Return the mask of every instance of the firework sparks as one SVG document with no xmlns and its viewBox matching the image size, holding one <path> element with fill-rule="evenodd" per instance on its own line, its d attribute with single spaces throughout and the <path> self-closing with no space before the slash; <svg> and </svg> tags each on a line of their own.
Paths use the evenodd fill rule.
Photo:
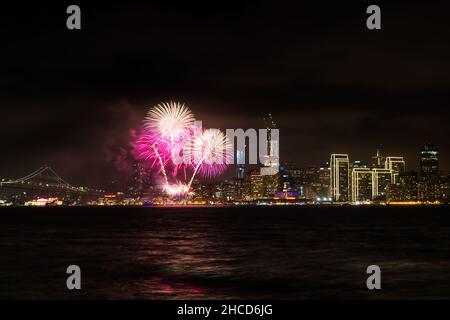
<svg viewBox="0 0 450 320">
<path fill-rule="evenodd" d="M 193 163 L 195 167 L 194 172 L 188 185 L 190 187 L 197 172 L 198 172 L 205 177 L 214 177 L 223 173 L 226 169 L 233 155 L 230 147 L 230 143 L 222 131 L 215 129 L 208 129 L 205 130 L 194 138 L 193 158 Z"/>
<path fill-rule="evenodd" d="M 144 123 L 144 131 L 136 143 L 138 156 L 141 159 L 151 161 L 152 166 L 160 165 L 160 170 L 164 176 L 167 186 L 169 183 L 166 168 L 171 159 L 171 154 L 174 149 L 183 147 L 184 143 L 190 139 L 194 121 L 194 117 L 190 110 L 183 104 L 173 101 L 166 103 L 161 103 L 149 110 Z M 174 170 L 175 176 L 180 165 L 175 165 Z"/>
<path fill-rule="evenodd" d="M 194 117 L 189 108 L 188 108 L 183 104 L 172 101 L 168 103 L 160 103 L 155 107 L 150 109 L 146 117 L 145 126 L 146 129 L 156 133 L 156 138 L 162 142 L 167 142 L 171 148 L 174 148 L 176 143 L 182 143 L 192 135 L 192 130 L 194 123 Z"/>
<path fill-rule="evenodd" d="M 189 188 L 188 186 L 181 183 L 177 183 L 179 184 L 169 185 L 165 185 L 164 190 L 170 195 L 184 195 L 189 192 Z"/>
<path fill-rule="evenodd" d="M 163 175 L 166 184 L 168 184 L 168 179 L 165 167 L 169 161 L 168 153 L 167 149 L 163 146 L 159 145 L 155 136 L 152 132 L 144 131 L 138 138 L 135 145 L 137 158 L 141 160 L 145 160 L 146 162 L 150 163 L 151 167 L 155 167 L 159 166 L 160 170 Z"/>
</svg>

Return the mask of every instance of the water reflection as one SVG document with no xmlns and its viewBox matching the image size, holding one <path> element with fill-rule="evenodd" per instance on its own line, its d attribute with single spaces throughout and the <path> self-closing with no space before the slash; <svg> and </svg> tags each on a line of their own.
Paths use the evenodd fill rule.
<svg viewBox="0 0 450 320">
<path fill-rule="evenodd" d="M 449 243 L 450 220 L 446 207 L 421 209 L 385 208 L 303 208 L 117 208 L 94 209 L 76 208 L 56 212 L 50 208 L 37 212 L 17 209 L 5 212 L 0 230 L 4 239 L 0 245 L 3 262 L 0 268 L 1 297 L 24 298 L 74 298 L 61 284 L 65 282 L 65 266 L 76 262 L 83 270 L 83 290 L 76 298 L 208 299 L 235 298 L 264 299 L 339 298 L 368 298 L 368 293 L 365 287 L 365 268 L 372 263 L 382 265 L 384 291 L 376 297 L 388 298 L 447 297 L 450 285 L 441 279 L 450 279 L 450 258 Z"/>
</svg>

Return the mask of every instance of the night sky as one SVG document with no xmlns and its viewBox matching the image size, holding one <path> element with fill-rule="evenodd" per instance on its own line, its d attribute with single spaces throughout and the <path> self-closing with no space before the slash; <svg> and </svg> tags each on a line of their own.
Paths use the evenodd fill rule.
<svg viewBox="0 0 450 320">
<path fill-rule="evenodd" d="M 405 156 L 408 169 L 417 169 L 419 147 L 424 143 L 433 142 L 441 149 L 441 169 L 450 172 L 450 22 L 450 3 L 424 1 L 416 4 L 410 1 L 380 5 L 382 12 L 382 30 L 370 31 L 366 28 L 366 9 L 372 2 L 346 4 L 342 1 L 283 4 L 278 1 L 200 2 L 147 1 L 142 3 L 77 1 L 54 3 L 34 0 L 33 5 L 1 6 L 0 13 L 1 56 L 0 63 L 0 135 L 1 139 L 0 178 L 18 178 L 47 163 L 74 185 L 110 187 L 112 182 L 124 184 L 130 173 L 128 150 L 134 129 L 139 127 L 148 108 L 162 101 L 174 100 L 186 103 L 207 128 L 262 128 L 264 114 L 271 112 L 281 130 L 281 160 L 296 163 L 300 166 L 325 163 L 332 152 L 349 153 L 351 160 L 369 160 L 379 147 L 384 155 Z M 66 7 L 71 4 L 79 4 L 82 11 L 82 31 L 69 31 L 66 27 Z"/>
</svg>

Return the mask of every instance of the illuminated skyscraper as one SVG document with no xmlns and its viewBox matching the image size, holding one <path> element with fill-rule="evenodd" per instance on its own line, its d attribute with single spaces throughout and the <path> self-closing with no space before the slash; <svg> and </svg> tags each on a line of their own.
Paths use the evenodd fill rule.
<svg viewBox="0 0 450 320">
<path fill-rule="evenodd" d="M 260 174 L 260 170 L 253 170 L 249 172 L 250 182 L 250 197 L 253 201 L 254 200 L 260 199 L 264 197 L 264 176 Z"/>
<path fill-rule="evenodd" d="M 355 160 L 351 165 L 352 170 L 354 168 L 367 168 L 368 166 L 363 162 L 359 160 Z"/>
<path fill-rule="evenodd" d="M 243 180 L 245 176 L 245 164 L 238 164 L 244 161 L 245 157 L 244 150 L 237 150 L 237 155 L 236 153 L 237 158 L 236 173 L 236 179 L 241 180 Z"/>
<path fill-rule="evenodd" d="M 375 168 L 383 168 L 385 163 L 385 157 L 384 157 L 381 155 L 379 150 L 378 149 L 376 155 L 372 157 L 372 167 Z"/>
<path fill-rule="evenodd" d="M 431 144 L 425 144 L 420 151 L 420 174 L 421 178 L 429 180 L 437 180 L 439 177 L 439 150 L 435 145 Z"/>
<path fill-rule="evenodd" d="M 372 189 L 372 196 L 373 200 L 386 200 L 386 195 L 390 185 L 391 185 L 392 181 L 392 172 L 390 169 L 374 168 L 372 170 L 373 174 Z"/>
<path fill-rule="evenodd" d="M 261 173 L 269 167 L 273 173 L 277 172 L 276 174 L 268 175 L 263 175 L 263 191 L 262 196 L 265 198 L 269 198 L 274 197 L 276 192 L 279 187 L 280 181 L 280 174 L 279 170 L 280 166 L 280 160 L 278 152 L 279 144 L 279 139 L 278 134 L 274 134 L 272 130 L 277 129 L 277 125 L 273 119 L 270 113 L 264 119 L 267 131 L 267 153 L 268 157 L 266 161 L 264 161 L 264 166 L 261 170 Z"/>
<path fill-rule="evenodd" d="M 232 202 L 233 201 L 237 200 L 239 196 L 237 192 L 237 183 L 240 183 L 240 181 L 236 181 L 232 180 L 231 181 L 225 180 L 222 184 L 222 196 L 224 203 Z"/>
<path fill-rule="evenodd" d="M 288 173 L 289 177 L 290 184 L 292 189 L 299 192 L 302 195 L 301 191 L 303 190 L 303 171 L 299 168 L 295 166 L 289 165 L 284 168 L 284 170 Z M 328 188 L 329 186 L 329 182 L 327 186 Z M 281 167 L 280 170 L 281 172 Z"/>
<path fill-rule="evenodd" d="M 267 147 L 268 155 L 272 155 L 272 129 L 276 129 L 277 127 L 277 126 L 271 114 L 270 113 L 266 116 L 268 117 L 264 117 L 264 121 L 268 132 L 267 137 Z"/>
<path fill-rule="evenodd" d="M 309 166 L 304 169 L 302 183 L 304 187 L 304 194 L 307 198 L 314 199 L 320 198 L 322 199 L 326 199 L 330 198 L 330 168 L 327 164 L 320 166 Z M 301 190 L 298 187 L 297 190 Z"/>
<path fill-rule="evenodd" d="M 431 144 L 424 144 L 420 151 L 419 157 L 420 177 L 418 185 L 419 192 L 418 196 L 420 200 L 425 201 L 433 201 L 438 200 L 444 198 L 441 188 L 439 169 L 439 150 L 435 145 Z"/>
<path fill-rule="evenodd" d="M 388 156 L 390 157 L 386 157 L 385 164 L 385 169 L 388 169 L 392 171 L 392 183 L 396 183 L 397 182 L 397 178 L 399 174 L 405 171 L 405 162 L 403 157 L 396 157 Z"/>
<path fill-rule="evenodd" d="M 372 188 L 373 174 L 372 170 L 369 168 L 354 168 L 352 171 L 352 201 L 354 202 L 371 201 L 373 192 Z"/>
<path fill-rule="evenodd" d="M 349 201 L 350 190 L 349 186 L 350 182 L 349 159 L 347 154 L 332 154 L 330 160 L 330 168 L 331 172 L 330 181 L 330 190 L 333 201 L 344 202 Z"/>
<path fill-rule="evenodd" d="M 271 114 L 269 113 L 267 117 L 263 118 L 265 123 L 267 131 L 267 154 L 262 161 L 263 165 L 260 172 L 265 172 L 266 176 L 269 172 L 270 175 L 277 173 L 280 164 L 279 153 L 279 135 L 277 125 L 273 119 Z"/>
</svg>

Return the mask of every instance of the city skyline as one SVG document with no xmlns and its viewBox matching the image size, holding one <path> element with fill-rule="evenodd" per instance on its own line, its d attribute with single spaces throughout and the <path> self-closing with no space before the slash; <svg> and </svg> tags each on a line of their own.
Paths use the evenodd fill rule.
<svg viewBox="0 0 450 320">
<path fill-rule="evenodd" d="M 148 203 L 161 204 L 266 204 L 337 204 L 341 203 L 362 204 L 400 204 L 447 203 L 450 198 L 450 175 L 444 176 L 439 168 L 439 150 L 434 144 L 424 144 L 418 154 L 420 162 L 420 171 L 409 170 L 403 157 L 384 155 L 377 150 L 370 163 L 352 159 L 348 154 L 331 154 L 329 162 L 322 165 L 314 165 L 302 167 L 277 161 L 278 170 L 271 176 L 263 173 L 273 163 L 261 163 L 257 165 L 232 165 L 235 174 L 231 177 L 219 173 L 214 180 L 202 179 L 201 174 L 194 179 L 196 168 L 188 184 L 166 172 L 163 166 L 159 167 L 156 158 L 150 166 L 147 158 L 136 157 L 132 183 L 115 190 L 101 190 L 84 186 L 73 186 L 57 174 L 51 167 L 45 166 L 17 180 L 0 179 L 0 205 L 35 205 L 39 206 L 51 204 L 66 205 L 119 205 L 135 205 Z M 270 134 L 266 143 L 271 146 Z M 276 129 L 276 124 L 272 122 L 272 126 Z M 235 153 L 239 157 L 239 148 Z"/>
</svg>

